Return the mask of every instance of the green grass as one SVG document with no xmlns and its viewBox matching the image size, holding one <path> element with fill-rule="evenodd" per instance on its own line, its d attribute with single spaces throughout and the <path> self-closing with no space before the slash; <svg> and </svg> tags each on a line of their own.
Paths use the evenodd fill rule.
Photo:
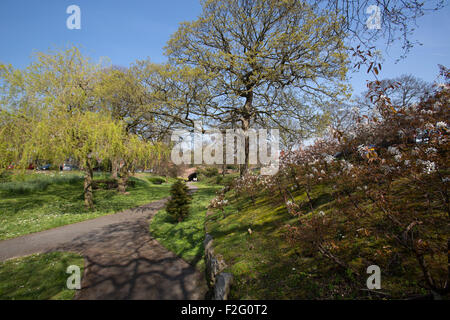
<svg viewBox="0 0 450 320">
<path fill-rule="evenodd" d="M 34 192 L 45 191 L 49 185 L 53 184 L 57 185 L 66 184 L 74 184 L 78 182 L 83 180 L 82 175 L 78 174 L 30 174 L 28 175 L 19 175 L 13 180 L 7 181 L 3 183 L 0 183 L 0 192 L 6 195 L 22 195 L 29 194 Z"/>
<path fill-rule="evenodd" d="M 84 264 L 83 258 L 77 254 L 64 252 L 52 252 L 54 253 L 32 255 L 27 257 L 9 260 L 5 262 L 0 262 L 0 300 L 69 300 L 73 298 L 76 291 L 67 289 L 66 284 L 67 278 L 71 275 L 66 273 L 67 267 L 71 265 L 76 265 L 80 267 L 82 276 Z"/>
<path fill-rule="evenodd" d="M 296 263 L 292 259 L 289 248 L 283 238 L 283 226 L 292 219 L 283 206 L 278 206 L 269 197 L 259 197 L 254 204 L 244 198 L 233 201 L 225 208 L 225 212 L 217 211 L 206 220 L 206 231 L 211 234 L 214 239 L 215 251 L 223 256 L 225 261 L 229 267 L 225 270 L 234 274 L 235 279 L 233 284 L 230 299 L 288 299 L 297 297 L 287 290 L 290 285 L 296 286 L 293 277 L 297 274 L 291 269 L 297 267 Z M 252 234 L 247 231 L 250 227 Z"/>
<path fill-rule="evenodd" d="M 165 210 L 161 210 L 153 217 L 150 227 L 150 232 L 162 245 L 179 256 L 192 265 L 196 266 L 198 269 L 202 270 L 204 266 L 203 256 L 204 252 L 203 242 L 205 235 L 204 226 L 207 207 L 211 199 L 214 198 L 215 194 L 222 186 L 210 186 L 196 182 L 198 189 L 193 195 L 189 216 L 183 221 L 179 223 L 174 222 Z"/>
<path fill-rule="evenodd" d="M 8 239 L 61 226 L 78 222 L 121 211 L 130 208 L 139 206 L 168 196 L 170 187 L 170 183 L 155 185 L 151 183 L 145 178 L 131 178 L 135 183 L 133 187 L 128 187 L 129 195 L 120 194 L 115 190 L 109 190 L 99 189 L 94 191 L 95 210 L 91 211 L 84 209 L 83 182 L 79 174 L 69 173 L 57 174 L 53 177 L 46 174 L 33 173 L 28 175 L 20 181 L 12 181 L 0 184 L 0 240 Z M 46 184 L 45 188 L 39 187 L 34 187 L 25 192 L 17 191 L 21 184 L 34 185 Z M 94 179 L 103 179 L 108 176 L 102 174 L 96 174 Z"/>
</svg>

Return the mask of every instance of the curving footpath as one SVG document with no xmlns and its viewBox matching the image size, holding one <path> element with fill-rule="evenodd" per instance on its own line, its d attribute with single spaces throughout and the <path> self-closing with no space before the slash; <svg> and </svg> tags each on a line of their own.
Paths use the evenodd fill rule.
<svg viewBox="0 0 450 320">
<path fill-rule="evenodd" d="M 76 293 L 75 299 L 86 299 L 90 300 L 109 299 L 203 299 L 207 290 L 204 276 L 192 266 L 159 244 L 149 233 L 149 222 L 156 212 L 164 206 L 166 198 L 134 209 L 130 209 L 119 213 L 77 223 L 0 242 L 0 261 L 36 253 L 44 253 L 54 251 L 67 251 L 79 253 L 85 257 L 85 273 L 82 280 L 82 289 Z"/>
</svg>

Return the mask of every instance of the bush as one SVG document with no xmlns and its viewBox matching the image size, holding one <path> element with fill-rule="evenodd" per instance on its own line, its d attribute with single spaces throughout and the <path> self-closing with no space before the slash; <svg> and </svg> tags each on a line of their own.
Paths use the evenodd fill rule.
<svg viewBox="0 0 450 320">
<path fill-rule="evenodd" d="M 106 179 L 102 179 L 94 180 L 92 184 L 93 189 L 102 189 L 107 190 L 112 189 L 116 189 L 118 186 L 117 180 L 112 178 L 104 178 Z"/>
<path fill-rule="evenodd" d="M 198 169 L 198 174 L 209 178 L 212 177 L 217 176 L 219 175 L 219 171 L 218 168 L 214 167 L 207 167 L 203 169 Z"/>
<path fill-rule="evenodd" d="M 177 166 L 171 166 L 168 170 L 168 176 L 172 178 L 177 178 L 178 176 L 179 171 Z"/>
<path fill-rule="evenodd" d="M 222 184 L 224 179 L 223 180 L 223 176 L 216 176 L 215 181 L 216 184 Z"/>
<path fill-rule="evenodd" d="M 9 171 L 4 171 L 0 173 L 0 183 L 10 182 L 11 180 L 12 173 Z"/>
<path fill-rule="evenodd" d="M 150 183 L 158 185 L 165 183 L 166 180 L 164 178 L 160 177 L 149 177 L 148 180 Z"/>
<path fill-rule="evenodd" d="M 234 175 L 226 175 L 223 177 L 222 184 L 226 186 L 230 186 L 234 183 L 232 182 L 240 176 L 236 175 L 232 174 Z"/>
<path fill-rule="evenodd" d="M 166 206 L 166 211 L 175 221 L 179 222 L 183 221 L 185 217 L 189 214 L 189 206 L 191 202 L 191 196 L 189 193 L 188 188 L 185 183 L 181 180 L 177 180 L 172 186 L 170 191 L 171 197 Z"/>
</svg>

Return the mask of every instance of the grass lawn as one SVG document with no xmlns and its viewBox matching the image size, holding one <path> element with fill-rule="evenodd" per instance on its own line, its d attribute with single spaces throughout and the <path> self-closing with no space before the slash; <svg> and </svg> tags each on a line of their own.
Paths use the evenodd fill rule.
<svg viewBox="0 0 450 320">
<path fill-rule="evenodd" d="M 150 232 L 162 245 L 202 271 L 204 264 L 203 258 L 204 252 L 203 242 L 205 234 L 204 227 L 206 213 L 208 204 L 222 186 L 212 186 L 199 183 L 195 183 L 198 188 L 193 195 L 193 200 L 191 204 L 190 213 L 186 220 L 176 224 L 168 215 L 165 210 L 161 210 L 153 217 L 150 227 Z"/>
<path fill-rule="evenodd" d="M 283 205 L 276 205 L 270 198 L 258 197 L 255 204 L 243 199 L 230 199 L 229 205 L 225 207 L 224 213 L 218 210 L 206 220 L 206 231 L 211 234 L 214 239 L 215 252 L 222 256 L 229 267 L 224 271 L 230 272 L 234 275 L 234 279 L 230 299 L 286 299 L 294 298 L 295 287 L 298 282 L 299 274 L 292 269 L 298 267 L 295 258 L 291 256 L 290 248 L 284 240 L 282 234 L 283 230 L 282 226 L 294 220 L 286 211 Z M 250 227 L 252 234 L 247 231 Z"/>
<path fill-rule="evenodd" d="M 69 300 L 73 298 L 76 291 L 67 289 L 66 284 L 67 278 L 71 275 L 66 273 L 67 267 L 71 265 L 76 265 L 80 267 L 82 276 L 84 264 L 83 258 L 77 254 L 64 252 L 52 252 L 54 253 L 32 255 L 27 257 L 9 260 L 5 262 L 0 262 L 0 300 Z"/>
<path fill-rule="evenodd" d="M 171 183 L 153 184 L 141 174 L 139 178 L 131 178 L 136 184 L 132 187 L 128 187 L 129 195 L 121 195 L 115 190 L 99 189 L 94 191 L 95 210 L 89 211 L 85 209 L 83 199 L 83 180 L 81 174 L 72 173 L 54 174 L 34 173 L 29 175 L 20 181 L 13 181 L 0 183 L 0 240 L 12 238 L 90 219 L 109 214 L 115 213 L 130 208 L 139 206 L 168 196 Z M 96 175 L 94 179 L 104 179 L 105 175 Z"/>
</svg>

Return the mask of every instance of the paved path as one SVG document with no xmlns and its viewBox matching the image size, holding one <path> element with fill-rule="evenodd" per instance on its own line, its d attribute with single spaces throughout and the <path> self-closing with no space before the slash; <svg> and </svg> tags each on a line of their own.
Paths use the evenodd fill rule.
<svg viewBox="0 0 450 320">
<path fill-rule="evenodd" d="M 67 251 L 76 252 L 85 256 L 85 274 L 82 281 L 82 289 L 76 293 L 75 299 L 203 299 L 206 291 L 206 286 L 203 275 L 190 265 L 165 248 L 152 238 L 149 232 L 149 222 L 156 212 L 163 207 L 166 200 L 160 200 L 144 206 L 119 213 L 20 237 L 10 240 L 0 241 L 0 261 L 36 253 L 56 251 Z"/>
</svg>

